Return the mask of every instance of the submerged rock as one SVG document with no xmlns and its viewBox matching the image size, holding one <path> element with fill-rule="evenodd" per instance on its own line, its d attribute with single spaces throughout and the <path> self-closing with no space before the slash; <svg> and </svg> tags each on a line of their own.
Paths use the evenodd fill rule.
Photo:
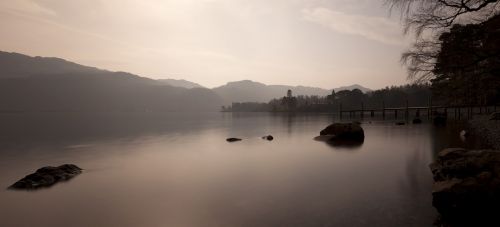
<svg viewBox="0 0 500 227">
<path fill-rule="evenodd" d="M 349 141 L 347 140 L 356 141 L 363 141 L 364 139 L 364 131 L 362 127 L 358 124 L 356 123 L 335 123 L 328 126 L 324 129 L 320 131 L 320 135 L 323 136 L 332 136 L 330 140 L 343 141 Z"/>
<path fill-rule="evenodd" d="M 227 138 L 226 141 L 229 142 L 235 142 L 240 141 L 243 139 L 237 138 Z"/>
<path fill-rule="evenodd" d="M 271 135 L 266 136 L 262 137 L 262 139 L 265 139 L 269 141 L 271 141 L 275 138 Z"/>
<path fill-rule="evenodd" d="M 31 190 L 40 188 L 45 187 L 49 187 L 61 181 L 65 181 L 69 180 L 82 172 L 82 169 L 75 165 L 71 164 L 66 164 L 56 167 L 49 166 L 40 168 L 34 173 L 30 174 L 26 176 L 9 187 L 9 189 Z"/>
<path fill-rule="evenodd" d="M 486 224 L 494 221 L 498 223 L 497 216 L 500 209 L 500 151 L 490 150 L 468 150 L 460 148 L 451 148 L 441 151 L 438 155 L 436 161 L 431 164 L 430 168 L 433 174 L 434 182 L 432 194 L 433 198 L 433 205 L 447 222 L 454 223 L 472 223 L 482 227 L 477 221 L 485 221 Z"/>
</svg>

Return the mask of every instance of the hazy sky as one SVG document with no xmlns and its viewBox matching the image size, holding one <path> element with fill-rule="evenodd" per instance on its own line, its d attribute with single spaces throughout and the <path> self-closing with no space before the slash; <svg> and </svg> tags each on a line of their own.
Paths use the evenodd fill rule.
<svg viewBox="0 0 500 227">
<path fill-rule="evenodd" d="M 330 88 L 357 83 L 372 88 L 378 88 L 389 85 L 406 83 L 406 71 L 399 63 L 400 53 L 407 48 L 408 38 L 403 36 L 398 16 L 389 17 L 389 13 L 382 0 L 116 0 L 1 0 L 0 5 L 0 50 L 34 55 L 59 57 L 82 64 L 106 69 L 131 72 L 145 77 L 187 79 L 209 87 L 219 86 L 229 81 L 248 79 L 270 84 L 304 85 Z"/>
</svg>

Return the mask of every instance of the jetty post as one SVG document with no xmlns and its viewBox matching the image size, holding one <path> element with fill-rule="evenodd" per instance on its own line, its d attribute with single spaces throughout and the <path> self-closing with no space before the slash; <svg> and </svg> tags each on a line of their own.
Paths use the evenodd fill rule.
<svg viewBox="0 0 500 227">
<path fill-rule="evenodd" d="M 384 121 L 385 119 L 385 101 L 382 101 L 382 115 Z"/>
<path fill-rule="evenodd" d="M 339 116 L 341 121 L 342 119 L 342 112 L 343 114 L 342 109 L 342 103 L 339 103 Z"/>
<path fill-rule="evenodd" d="M 428 119 L 431 119 L 432 111 L 432 97 L 430 97 L 429 100 L 428 115 Z"/>
<path fill-rule="evenodd" d="M 364 117 L 364 104 L 365 103 L 361 102 L 361 119 L 365 118 Z"/>
<path fill-rule="evenodd" d="M 408 123 L 409 117 L 409 109 L 408 100 L 406 100 L 405 116 L 405 119 Z"/>
</svg>

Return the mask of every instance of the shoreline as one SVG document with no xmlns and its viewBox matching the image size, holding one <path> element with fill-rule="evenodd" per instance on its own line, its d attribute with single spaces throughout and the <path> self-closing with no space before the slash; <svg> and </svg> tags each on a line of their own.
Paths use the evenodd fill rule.
<svg viewBox="0 0 500 227">
<path fill-rule="evenodd" d="M 500 120 L 489 120 L 490 116 L 489 114 L 487 115 L 479 115 L 475 116 L 467 122 L 468 127 L 475 136 L 493 149 L 500 150 Z"/>
</svg>

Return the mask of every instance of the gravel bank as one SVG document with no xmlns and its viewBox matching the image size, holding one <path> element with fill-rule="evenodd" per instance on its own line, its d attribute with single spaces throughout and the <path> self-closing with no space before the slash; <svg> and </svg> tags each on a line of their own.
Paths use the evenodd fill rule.
<svg viewBox="0 0 500 227">
<path fill-rule="evenodd" d="M 471 130 L 476 134 L 479 139 L 484 140 L 485 143 L 491 146 L 495 149 L 500 150 L 500 120 L 489 120 L 490 115 L 479 115 L 470 120 L 469 120 L 468 124 Z"/>
</svg>

